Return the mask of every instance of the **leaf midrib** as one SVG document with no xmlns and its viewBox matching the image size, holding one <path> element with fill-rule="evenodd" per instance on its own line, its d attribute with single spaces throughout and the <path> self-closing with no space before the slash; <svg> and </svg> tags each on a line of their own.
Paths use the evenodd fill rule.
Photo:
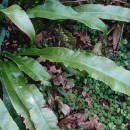
<svg viewBox="0 0 130 130">
<path fill-rule="evenodd" d="M 126 82 L 121 81 L 112 76 L 109 75 L 101 71 L 100 71 L 97 69 L 95 69 L 92 65 L 91 67 L 88 63 L 87 66 L 97 71 L 98 70 L 98 72 L 100 72 L 105 75 L 108 77 L 115 79 L 121 83 L 123 83 L 125 86 Z M 68 59 L 63 57 L 62 58 L 60 57 L 56 57 L 55 55 L 56 59 L 61 59 L 62 60 L 63 59 L 73 63 L 74 62 L 78 64 L 83 64 L 81 65 L 85 66 L 87 65 L 81 62 L 80 63 L 75 60 L 76 61 L 69 60 L 69 57 Z M 47 57 L 49 56 L 49 57 L 53 58 L 54 56 L 48 54 Z M 65 64 L 67 64 L 63 62 L 65 61 L 61 61 Z M 44 57 L 44 55 L 39 55 L 42 56 Z M 81 69 L 80 69 L 81 71 L 83 70 Z M 85 70 L 87 71 L 86 68 Z M 53 59 L 52 60 L 53 62 Z M 59 60 L 59 62 L 60 62 L 60 61 Z M 129 87 L 129 84 L 128 85 Z"/>
<path fill-rule="evenodd" d="M 42 114 L 42 110 L 39 107 L 34 97 L 33 94 L 32 94 L 32 96 L 35 102 L 35 105 L 37 108 L 42 118 L 44 119 L 49 129 L 48 130 L 52 130 L 50 129 L 49 125 L 43 114 Z M 30 91 L 30 90 L 29 90 Z M 32 93 L 33 93 L 33 92 Z M 43 109 L 44 109 L 44 108 Z"/>
<path fill-rule="evenodd" d="M 87 26 L 89 26 L 88 23 L 86 23 L 83 21 L 90 22 L 91 22 L 84 19 L 82 17 L 81 18 L 76 18 L 77 17 L 75 13 L 75 16 L 71 15 L 71 16 L 67 16 L 62 14 L 62 15 L 56 12 L 51 12 L 51 11 L 41 11 L 42 13 L 45 12 L 45 13 L 53 13 L 57 15 L 59 15 L 66 18 L 65 19 L 73 19 L 73 20 L 76 20 L 88 25 Z M 27 12 L 27 15 L 28 13 L 32 12 L 32 13 L 38 13 L 39 11 L 29 11 Z M 97 24 L 94 23 L 94 25 L 96 25 L 98 27 L 98 29 L 101 29 L 101 27 Z M 77 15 L 80 15 L 80 13 L 76 12 L 77 13 Z M 49 17 L 44 17 L 44 18 L 48 18 L 49 19 Z M 32 16 L 35 16 L 35 15 L 32 15 Z M 93 17 L 90 15 L 90 17 Z M 97 29 L 96 27 L 95 29 Z M 89 14 L 86 14 L 89 15 Z M 37 16 L 36 16 L 37 17 Z M 79 16 L 78 16 L 79 17 Z M 99 20 L 99 19 L 98 19 Z M 94 28 L 94 27 L 93 27 Z M 103 30 L 104 30 L 104 29 Z"/>
<path fill-rule="evenodd" d="M 90 14 L 88 13 L 93 14 L 100 14 L 98 13 L 103 14 L 107 14 L 112 15 L 114 16 L 112 17 L 117 16 L 121 18 L 124 17 L 124 18 L 129 19 L 130 19 L 130 17 L 126 17 L 123 15 L 114 14 L 105 12 L 96 12 L 98 11 L 94 12 L 95 11 L 91 12 L 87 11 L 88 12 L 82 11 L 84 12 L 80 11 L 83 13 L 87 13 Z M 97 18 L 98 18 L 98 17 L 97 16 Z M 100 18 L 101 18 L 101 17 L 100 16 Z M 130 20 L 129 20 L 129 21 L 130 21 Z"/>
<path fill-rule="evenodd" d="M 22 106 L 24 106 L 25 109 L 26 109 L 26 111 L 28 114 L 29 115 L 26 105 L 23 102 L 19 96 L 16 92 L 11 81 L 10 80 L 9 76 L 8 76 L 8 73 L 6 72 L 6 69 L 2 62 L 2 66 L 4 68 L 4 72 L 5 72 L 7 79 L 9 81 L 9 83 L 12 86 L 12 88 L 17 96 L 23 105 Z M 27 117 L 25 113 L 23 113 L 24 114 L 24 117 L 29 118 L 28 116 Z M 12 72 L 9 70 L 12 75 L 13 76 Z M 3 73 L 3 72 L 2 72 Z M 2 74 L 3 75 L 3 74 Z M 5 82 L 5 81 L 4 81 Z M 4 83 L 5 84 L 5 83 Z M 29 127 L 30 127 L 30 126 Z"/>
<path fill-rule="evenodd" d="M 20 66 L 25 66 L 27 70 L 28 69 L 30 72 L 33 72 L 34 75 L 35 75 L 35 78 L 33 78 L 33 76 L 30 77 L 36 80 L 36 81 L 39 81 L 40 80 L 42 81 L 43 77 L 40 76 L 35 73 L 35 72 L 33 72 L 33 70 L 29 68 L 29 66 L 26 65 L 26 64 L 24 64 L 24 62 L 22 62 L 17 57 L 14 59 L 14 58 L 12 58 L 12 56 L 5 55 L 16 63 L 19 68 L 21 68 L 24 73 L 24 71 L 23 71 L 23 67 Z M 23 65 L 19 65 L 18 62 Z M 23 60 L 22 58 L 24 57 L 21 57 L 21 60 Z M 37 79 L 37 76 L 39 79 Z M 30 59 L 30 58 L 29 59 Z M 26 73 L 26 72 L 25 72 Z M 36 78 L 36 79 L 35 78 Z"/>
<path fill-rule="evenodd" d="M 71 17 L 76 18 L 72 16 L 72 13 L 71 16 L 63 15 L 64 14 L 60 15 L 62 14 L 56 12 L 46 11 L 42 10 L 44 11 L 40 11 L 40 12 L 44 13 L 42 12 L 49 13 L 54 13 L 54 14 L 63 16 L 69 18 Z M 31 11 L 27 11 L 27 14 L 31 13 L 29 12 L 34 13 L 39 13 L 39 11 L 34 11 L 30 10 Z M 80 16 L 80 13 L 76 12 L 78 16 L 79 14 Z M 75 14 L 74 14 L 75 16 L 77 15 Z"/>
</svg>

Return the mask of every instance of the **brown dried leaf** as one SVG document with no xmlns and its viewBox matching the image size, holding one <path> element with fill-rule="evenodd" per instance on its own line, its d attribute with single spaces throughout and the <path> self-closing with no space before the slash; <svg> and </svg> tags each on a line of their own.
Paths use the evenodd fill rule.
<svg viewBox="0 0 130 130">
<path fill-rule="evenodd" d="M 57 68 L 53 65 L 54 66 L 50 66 L 50 73 L 59 73 L 59 75 L 62 71 L 60 67 L 60 69 L 55 69 Z"/>
<path fill-rule="evenodd" d="M 58 123 L 58 126 L 61 128 L 66 125 L 69 124 L 73 124 L 71 123 L 75 122 L 76 118 L 75 117 L 71 115 L 72 116 L 69 116 L 62 120 Z"/>
<path fill-rule="evenodd" d="M 76 119 L 74 123 L 73 123 L 71 127 L 74 129 L 82 125 L 84 127 L 85 122 L 87 122 L 86 118 L 85 117 L 82 113 L 77 113 L 75 114 L 74 115 L 74 116 Z"/>
<path fill-rule="evenodd" d="M 53 84 L 57 86 L 59 86 L 61 83 L 59 78 L 58 77 L 54 79 L 53 80 Z"/>
<path fill-rule="evenodd" d="M 94 115 L 94 117 L 90 119 L 90 121 L 86 123 L 85 128 L 83 129 L 88 130 L 95 130 L 93 129 L 100 130 L 104 130 L 101 128 L 101 124 L 98 122 L 98 118 L 99 119 L 97 115 Z"/>
<path fill-rule="evenodd" d="M 113 46 L 114 50 L 117 48 L 119 39 L 120 38 L 121 30 L 122 30 L 120 25 L 118 23 L 114 30 L 113 35 Z"/>
<path fill-rule="evenodd" d="M 67 79 L 63 77 L 61 76 L 63 75 L 59 75 L 55 77 L 54 76 L 53 83 L 53 84 L 58 86 L 61 85 L 63 86 L 63 89 L 67 89 L 67 90 L 71 88 L 67 83 Z"/>
<path fill-rule="evenodd" d="M 68 105 L 61 102 L 59 103 L 61 110 L 65 116 L 70 114 L 70 107 Z"/>
<path fill-rule="evenodd" d="M 81 113 L 76 113 L 75 115 L 74 113 L 74 118 L 75 116 L 77 120 L 77 124 L 80 125 L 81 123 L 86 121 L 86 120 L 85 116 Z"/>
<path fill-rule="evenodd" d="M 27 129 L 31 130 L 30 126 L 27 124 L 27 120 L 25 116 L 21 113 L 19 113 L 17 114 L 23 118 L 23 122 L 25 125 L 26 129 Z"/>
<path fill-rule="evenodd" d="M 82 95 L 85 99 L 87 95 L 87 94 L 84 90 L 82 93 Z"/>
<path fill-rule="evenodd" d="M 63 78 L 62 75 L 59 75 L 55 77 L 53 81 L 54 85 L 58 85 L 62 84 L 64 86 L 66 83 L 66 78 Z"/>
<path fill-rule="evenodd" d="M 50 93 L 50 99 L 48 101 L 49 105 L 54 105 L 55 99 L 54 98 Z"/>
<path fill-rule="evenodd" d="M 80 41 L 82 41 L 85 45 L 86 42 L 84 38 L 87 36 L 88 37 L 86 32 L 76 31 L 75 32 L 74 30 L 73 35 L 80 39 Z"/>
<path fill-rule="evenodd" d="M 36 44 L 37 42 L 37 44 L 42 42 L 45 38 L 46 34 L 47 36 L 47 31 L 44 31 L 40 32 L 40 33 L 36 35 L 35 42 Z"/>
<path fill-rule="evenodd" d="M 100 102 L 103 107 L 110 104 L 108 100 L 106 99 L 102 99 L 101 102 Z"/>
<path fill-rule="evenodd" d="M 68 84 L 64 84 L 63 87 L 64 90 L 69 90 L 71 88 Z"/>
<path fill-rule="evenodd" d="M 73 116 L 77 119 L 76 120 L 73 125 L 73 128 L 75 128 L 81 125 L 82 125 L 84 130 L 102 130 L 101 125 L 98 121 L 98 119 L 99 119 L 97 115 L 93 115 L 95 116 L 88 121 L 82 113 L 77 113 Z"/>
<path fill-rule="evenodd" d="M 39 57 L 35 60 L 39 62 L 39 63 L 44 62 L 47 60 L 45 59 L 44 58 L 40 56 L 41 57 Z"/>
</svg>

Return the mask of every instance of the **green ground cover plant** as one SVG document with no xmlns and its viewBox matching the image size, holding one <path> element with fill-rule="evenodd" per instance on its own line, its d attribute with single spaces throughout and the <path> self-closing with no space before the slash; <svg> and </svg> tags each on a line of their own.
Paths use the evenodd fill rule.
<svg viewBox="0 0 130 130">
<path fill-rule="evenodd" d="M 9 37 L 8 30 L 1 26 L 0 40 L 1 44 L 0 75 L 3 93 L 1 95 L 2 99 L 5 94 L 12 107 L 14 113 L 12 113 L 10 109 L 10 116 L 3 103 L 3 101 L 6 105 L 6 101 L 0 100 L 0 117 L 3 117 L 3 112 L 4 110 L 9 120 L 5 120 L 5 122 L 0 122 L 0 130 L 13 130 L 10 126 L 14 126 L 13 129 L 19 130 L 22 127 L 26 127 L 26 129 L 35 130 L 54 130 L 59 129 L 57 125 L 58 121 L 56 116 L 53 111 L 48 108 L 46 104 L 42 94 L 36 86 L 36 84 L 28 83 L 28 77 L 30 77 L 34 82 L 38 82 L 40 84 L 46 85 L 50 84 L 49 80 L 51 76 L 38 61 L 33 58 L 39 56 L 52 62 L 63 63 L 67 67 L 71 67 L 78 70 L 87 72 L 89 76 L 95 79 L 103 82 L 109 86 L 114 91 L 123 93 L 130 96 L 130 71 L 118 65 L 113 61 L 103 56 L 99 56 L 90 52 L 73 50 L 63 47 L 48 47 L 40 49 L 33 46 L 36 34 L 35 35 L 35 30 L 31 20 L 37 18 L 48 19 L 52 22 L 57 20 L 61 22 L 65 20 L 72 20 L 77 21 L 93 29 L 99 30 L 107 37 L 107 27 L 104 22 L 99 19 L 115 20 L 119 21 L 130 22 L 130 9 L 117 6 L 112 6 L 94 5 L 90 4 L 78 6 L 73 8 L 69 6 L 66 6 L 57 0 L 45 0 L 44 4 L 40 5 L 33 6 L 29 6 L 33 1 L 24 5 L 25 11 L 17 4 L 24 3 L 21 1 L 15 1 L 12 5 L 8 7 L 8 1 L 4 0 L 1 4 L 0 9 L 0 20 L 3 21 L 7 19 L 11 20 L 30 40 L 30 44 L 25 48 L 20 47 L 12 52 L 2 48 L 2 43 L 5 37 Z M 112 119 L 108 124 L 109 128 L 115 129 L 117 127 L 115 125 L 124 122 Z M 122 115 L 126 116 L 126 113 L 122 109 L 116 106 L 119 113 L 121 112 Z M 22 124 L 18 124 L 19 120 L 23 120 L 19 116 L 23 117 L 24 126 Z M 96 103 L 93 107 L 89 106 L 89 110 L 93 108 L 100 107 Z M 102 116 L 101 122 L 105 122 Z M 122 129 L 125 127 L 123 123 L 121 127 Z M 98 82 L 94 81 L 98 87 Z M 99 91 L 99 95 L 101 96 L 100 89 Z M 8 121 L 10 125 L 6 125 Z M 67 99 L 72 102 L 74 102 L 70 99 Z M 114 125 L 113 120 L 116 121 Z M 89 83 L 89 77 L 87 80 Z M 94 89 L 96 92 L 96 86 Z M 90 114 L 86 116 L 92 116 Z M 130 117 L 126 117 L 127 120 Z M 103 127 L 106 128 L 105 124 Z M 127 63 L 124 64 L 127 66 Z M 126 104 L 123 105 L 126 106 Z"/>
</svg>

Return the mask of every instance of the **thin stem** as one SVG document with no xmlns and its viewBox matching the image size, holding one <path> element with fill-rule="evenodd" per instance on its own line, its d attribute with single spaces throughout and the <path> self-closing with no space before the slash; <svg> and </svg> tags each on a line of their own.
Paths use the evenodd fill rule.
<svg viewBox="0 0 130 130">
<path fill-rule="evenodd" d="M 124 29 L 124 23 L 122 23 L 122 26 L 120 36 L 118 44 L 116 50 L 118 53 L 120 43 L 121 43 L 122 38 Z"/>
<path fill-rule="evenodd" d="M 115 62 L 117 59 L 117 53 L 119 49 L 120 44 L 122 39 L 124 27 L 124 23 L 122 23 L 122 27 L 119 40 L 116 50 Z"/>
</svg>

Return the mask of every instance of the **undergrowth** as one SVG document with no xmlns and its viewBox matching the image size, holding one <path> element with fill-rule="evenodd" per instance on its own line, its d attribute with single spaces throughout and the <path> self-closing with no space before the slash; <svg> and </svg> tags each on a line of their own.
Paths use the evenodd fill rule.
<svg viewBox="0 0 130 130">
<path fill-rule="evenodd" d="M 128 130 L 125 126 L 129 127 L 128 123 L 130 120 L 130 99 L 127 95 L 112 91 L 110 87 L 103 83 L 99 81 L 97 81 L 93 79 L 86 74 L 79 77 L 79 73 L 70 73 L 74 71 L 65 71 L 71 68 L 64 69 L 66 68 L 62 66 L 62 72 L 63 70 L 62 76 L 67 79 L 67 84 L 69 84 L 70 88 L 68 91 L 64 90 L 62 85 L 55 85 L 48 87 L 41 87 L 41 91 L 42 91 L 44 96 L 50 100 L 50 96 L 52 91 L 58 96 L 57 100 L 55 101 L 55 105 L 56 103 L 58 104 L 54 106 L 52 105 L 51 107 L 55 112 L 60 120 L 64 119 L 66 117 L 61 111 L 59 107 L 58 102 L 62 102 L 68 105 L 71 109 L 71 114 L 73 114 L 77 112 L 82 112 L 80 113 L 84 114 L 87 119 L 91 119 L 96 114 L 99 118 L 99 122 L 100 122 L 103 129 L 108 130 Z M 119 49 L 116 53 L 115 55 L 115 52 L 110 52 L 105 56 L 115 61 L 118 65 L 123 67 L 127 69 L 130 69 L 130 58 L 127 54 L 129 49 L 128 44 L 126 45 L 121 45 Z M 87 33 L 90 38 L 93 45 L 99 40 L 99 35 L 97 31 L 89 29 L 82 24 L 80 23 L 76 23 L 73 27 L 75 31 L 87 32 Z M 79 126 L 76 130 L 81 130 L 83 126 Z M 127 29 L 128 31 L 128 27 L 126 25 Z M 129 43 L 129 38 L 128 41 Z"/>
</svg>

